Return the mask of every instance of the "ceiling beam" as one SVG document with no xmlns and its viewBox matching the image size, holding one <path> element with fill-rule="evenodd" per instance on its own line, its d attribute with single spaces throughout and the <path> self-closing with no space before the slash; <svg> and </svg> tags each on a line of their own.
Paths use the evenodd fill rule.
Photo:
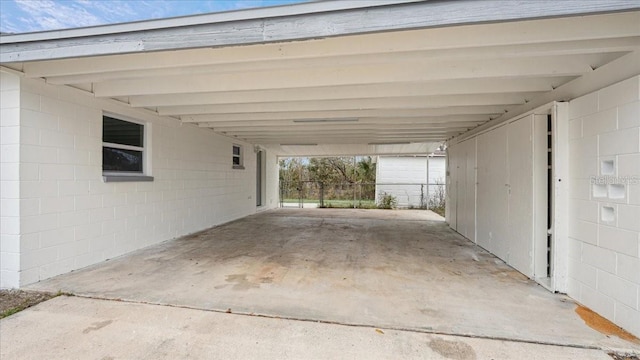
<svg viewBox="0 0 640 360">
<path fill-rule="evenodd" d="M 339 123 L 328 123 L 324 124 L 313 123 L 305 124 L 293 123 L 290 121 L 286 121 L 273 124 L 247 124 L 240 122 L 221 124 L 209 124 L 200 127 L 210 127 L 217 131 L 267 130 L 280 129 L 308 129 L 321 130 L 329 127 L 333 129 L 350 129 L 373 128 L 377 129 L 392 128 L 400 129 L 405 128 L 435 128 L 451 126 L 466 127 L 471 127 L 488 121 L 488 118 L 476 121 L 450 121 L 428 122 L 408 122 L 390 120 L 383 122 L 371 123 L 359 121 L 359 122 L 341 124 Z"/>
<path fill-rule="evenodd" d="M 445 136 L 450 136 L 459 133 L 459 131 L 454 130 L 450 131 L 440 131 L 432 133 L 431 132 L 419 133 L 399 133 L 395 134 L 385 133 L 348 133 L 334 134 L 336 133 L 328 134 L 291 134 L 253 134 L 231 135 L 231 137 L 240 138 L 257 138 L 266 139 L 270 138 L 279 139 L 287 138 L 292 139 L 323 138 L 373 138 L 371 137 L 380 139 L 404 137 L 409 138 L 418 137 L 422 138 L 429 137 L 435 137 L 439 138 Z"/>
<path fill-rule="evenodd" d="M 419 118 L 425 121 L 430 118 L 435 121 L 439 119 L 446 120 L 452 120 L 461 115 L 485 115 L 488 117 L 498 115 L 515 106 L 489 105 L 491 106 L 469 106 L 423 109 L 399 109 L 377 110 L 346 110 L 336 111 L 332 110 L 320 111 L 298 112 L 285 112 L 235 113 L 180 116 L 182 122 L 189 123 L 209 123 L 224 122 L 247 121 L 268 121 L 281 120 L 314 119 L 357 118 L 361 119 L 378 118 L 393 118 L 397 119 L 406 118 Z"/>
<path fill-rule="evenodd" d="M 336 9 L 340 2 L 324 2 L 272 9 L 266 9 L 235 13 L 205 15 L 99 27 L 83 31 L 71 30 L 40 34 L 19 34 L 0 38 L 0 63 L 6 63 L 90 56 L 196 48 L 217 47 L 262 43 L 296 41 L 320 38 L 422 28 L 457 26 L 476 23 L 503 22 L 550 17 L 572 16 L 606 12 L 637 10 L 640 6 L 635 0 L 586 1 L 580 0 L 525 0 L 515 1 L 493 0 L 478 1 L 470 0 L 451 1 L 429 1 L 409 3 L 375 5 L 368 3 L 360 8 Z"/>
<path fill-rule="evenodd" d="M 473 124 L 482 123 L 490 120 L 490 117 L 483 115 L 467 115 L 465 116 L 454 116 L 435 118 L 381 118 L 359 119 L 357 123 L 346 123 L 342 124 L 338 123 L 296 123 L 291 120 L 261 121 L 238 121 L 205 123 L 200 123 L 199 126 L 220 129 L 232 129 L 255 128 L 266 129 L 276 127 L 296 128 L 325 127 L 330 126 L 334 127 L 369 126 L 435 126 L 469 124 Z"/>
<path fill-rule="evenodd" d="M 316 57 L 290 58 L 280 56 L 273 59 L 266 59 L 258 54 L 232 59 L 227 62 L 222 62 L 213 54 L 207 57 L 214 63 L 190 66 L 186 64 L 179 67 L 184 61 L 176 61 L 173 67 L 161 68 L 154 68 L 149 64 L 143 68 L 128 70 L 102 71 L 98 66 L 91 67 L 94 72 L 56 76 L 31 71 L 29 64 L 25 64 L 25 72 L 28 77 L 43 77 L 51 84 L 78 84 L 126 79 L 140 79 L 148 77 L 156 77 L 218 73 L 246 72 L 270 70 L 295 69 L 306 69 L 333 66 L 338 61 L 342 66 L 355 65 L 381 64 L 393 62 L 401 64 L 425 60 L 458 60 L 463 59 L 496 60 L 505 58 L 551 56 L 624 52 L 631 51 L 639 42 L 638 37 L 626 37 L 616 39 L 585 40 L 519 45 L 512 45 L 460 48 L 449 48 L 430 50 L 409 50 L 401 52 L 391 51 L 383 47 L 378 52 L 354 55 L 344 55 L 332 53 L 330 49 L 318 53 Z M 158 54 L 147 62 L 156 63 L 155 58 L 162 58 L 166 54 Z M 379 44 L 379 39 L 371 42 Z M 163 64 L 167 60 L 161 60 Z"/>
<path fill-rule="evenodd" d="M 573 79 L 573 77 L 544 77 L 546 78 L 504 79 L 469 79 L 449 81 L 438 81 L 421 83 L 413 82 L 382 84 L 348 85 L 332 87 L 314 87 L 295 89 L 256 90 L 248 91 L 195 93 L 135 96 L 129 97 L 129 104 L 134 107 L 145 107 L 231 104 L 294 101 L 350 99 L 367 98 L 388 98 L 412 96 L 456 95 L 479 93 L 505 93 L 538 92 L 549 91 Z"/>
<path fill-rule="evenodd" d="M 230 135 L 257 135 L 261 134 L 270 135 L 276 135 L 297 134 L 301 135 L 330 134 L 335 134 L 339 133 L 343 135 L 352 134 L 378 134 L 382 135 L 403 134 L 423 134 L 430 133 L 434 134 L 458 131 L 467 130 L 469 126 L 450 126 L 446 127 L 441 127 L 401 128 L 368 128 L 368 127 L 344 129 L 297 129 L 293 130 L 287 129 L 280 129 L 256 130 L 245 129 L 241 130 L 213 129 L 215 131 Z"/>
<path fill-rule="evenodd" d="M 381 143 L 406 143 L 441 142 L 446 140 L 446 136 L 433 137 L 425 136 L 418 136 L 414 137 L 396 137 L 390 138 L 368 137 L 351 137 L 339 138 L 335 137 L 331 138 L 324 137 L 306 138 L 252 138 L 240 139 L 256 144 L 298 144 L 302 143 L 325 144 L 358 144 Z"/>
<path fill-rule="evenodd" d="M 513 105 L 524 104 L 538 93 L 515 93 L 513 94 L 486 94 L 464 95 L 434 96 L 412 96 L 397 98 L 334 100 L 287 102 L 251 103 L 239 104 L 179 106 L 157 108 L 158 114 L 169 116 L 199 114 L 269 112 L 297 112 L 320 111 L 328 109 L 336 111 L 358 109 L 419 109 L 462 106 L 507 105 Z"/>
<path fill-rule="evenodd" d="M 483 46 L 497 52 L 504 46 L 504 51 L 519 50 L 534 56 L 538 47 L 542 50 L 547 46 L 558 46 L 574 52 L 586 43 L 595 48 L 602 46 L 611 49 L 607 42 L 613 39 L 639 36 L 635 25 L 640 21 L 640 12 L 627 13 L 590 16 L 587 22 L 582 18 L 547 19 L 513 23 L 485 24 L 478 26 L 465 26 L 390 32 L 310 40 L 302 42 L 263 44 L 251 46 L 193 49 L 149 55 L 144 53 L 112 56 L 70 59 L 25 63 L 24 72 L 30 77 L 44 77 L 49 78 L 66 76 L 126 73 L 132 76 L 144 75 L 146 71 L 167 70 L 242 62 L 254 63 L 263 61 L 314 58 L 332 56 L 369 55 L 387 53 L 403 53 L 415 51 L 435 51 L 436 56 L 442 51 L 443 56 L 451 56 L 459 51 L 478 50 Z M 620 39 L 618 45 L 624 47 L 624 40 Z"/>
<path fill-rule="evenodd" d="M 528 103 L 516 107 L 503 114 L 503 115 L 467 132 L 457 139 L 452 139 L 452 143 L 458 142 L 484 131 L 513 117 L 527 112 L 554 101 L 567 101 L 598 90 L 640 74 L 640 49 L 611 62 L 593 72 L 572 81 L 550 92 L 548 92 Z"/>
<path fill-rule="evenodd" d="M 100 97 L 170 94 L 201 92 L 226 91 L 259 90 L 366 84 L 467 79 L 496 78 L 512 78 L 536 76 L 576 76 L 591 72 L 594 68 L 613 60 L 622 54 L 601 54 L 531 58 L 521 58 L 498 61 L 481 61 L 465 60 L 442 62 L 425 61 L 411 64 L 396 64 L 349 66 L 338 66 L 308 70 L 290 70 L 245 72 L 241 73 L 159 77 L 141 80 L 125 80 L 101 82 L 94 84 L 94 94 Z"/>
</svg>

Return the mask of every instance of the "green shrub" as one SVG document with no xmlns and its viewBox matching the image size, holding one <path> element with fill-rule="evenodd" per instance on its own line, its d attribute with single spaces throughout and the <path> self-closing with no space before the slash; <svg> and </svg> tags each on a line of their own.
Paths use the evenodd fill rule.
<svg viewBox="0 0 640 360">
<path fill-rule="evenodd" d="M 396 197 L 392 195 L 385 192 L 385 193 L 381 194 L 378 203 L 377 207 L 380 209 L 395 209 L 397 205 L 397 201 Z"/>
</svg>

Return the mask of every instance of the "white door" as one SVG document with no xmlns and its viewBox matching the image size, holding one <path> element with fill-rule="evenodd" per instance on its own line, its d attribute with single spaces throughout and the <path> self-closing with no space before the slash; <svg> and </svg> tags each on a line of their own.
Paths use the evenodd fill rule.
<svg viewBox="0 0 640 360">
<path fill-rule="evenodd" d="M 509 197 L 508 226 L 509 249 L 507 259 L 508 264 L 529 277 L 533 277 L 533 238 L 534 208 L 533 185 L 534 178 L 533 169 L 533 114 L 508 125 L 508 193 Z"/>
<path fill-rule="evenodd" d="M 507 152 L 507 126 L 502 126 L 494 130 L 478 136 L 477 141 L 477 215 L 477 243 L 500 258 L 506 260 L 508 255 L 508 195 Z"/>
</svg>

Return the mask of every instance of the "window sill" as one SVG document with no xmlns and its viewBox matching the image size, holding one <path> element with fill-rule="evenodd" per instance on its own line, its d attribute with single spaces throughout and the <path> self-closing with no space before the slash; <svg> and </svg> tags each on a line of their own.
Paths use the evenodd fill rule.
<svg viewBox="0 0 640 360">
<path fill-rule="evenodd" d="M 107 183 L 108 182 L 150 182 L 154 180 L 154 177 L 150 176 L 140 175 L 103 175 L 103 182 Z"/>
<path fill-rule="evenodd" d="M 235 169 L 240 170 L 244 170 L 245 168 L 244 166 L 240 165 L 233 165 L 232 168 Z"/>
</svg>

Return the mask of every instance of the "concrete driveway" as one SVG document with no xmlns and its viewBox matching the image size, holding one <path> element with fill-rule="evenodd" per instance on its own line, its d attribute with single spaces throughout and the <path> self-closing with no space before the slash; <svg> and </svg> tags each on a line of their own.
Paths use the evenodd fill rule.
<svg viewBox="0 0 640 360">
<path fill-rule="evenodd" d="M 91 267 L 32 285 L 32 289 L 67 292 L 90 298 L 120 300 L 125 302 L 99 302 L 99 306 L 134 307 L 151 308 L 160 311 L 192 312 L 225 321 L 249 321 L 290 322 L 291 326 L 310 326 L 309 321 L 319 322 L 317 331 L 338 332 L 372 335 L 381 334 L 366 332 L 375 329 L 412 341 L 414 336 L 424 339 L 407 348 L 422 351 L 425 343 L 445 335 L 464 336 L 465 343 L 477 341 L 504 341 L 521 344 L 558 345 L 565 355 L 577 349 L 599 349 L 640 350 L 637 344 L 593 330 L 576 314 L 576 304 L 568 297 L 550 293 L 448 228 L 438 215 L 424 211 L 407 211 L 312 209 L 281 209 L 259 214 L 187 237 L 165 243 Z M 74 298 L 60 298 L 51 302 L 86 302 L 90 300 Z M 597 357 L 605 353 L 597 350 Z"/>
</svg>

